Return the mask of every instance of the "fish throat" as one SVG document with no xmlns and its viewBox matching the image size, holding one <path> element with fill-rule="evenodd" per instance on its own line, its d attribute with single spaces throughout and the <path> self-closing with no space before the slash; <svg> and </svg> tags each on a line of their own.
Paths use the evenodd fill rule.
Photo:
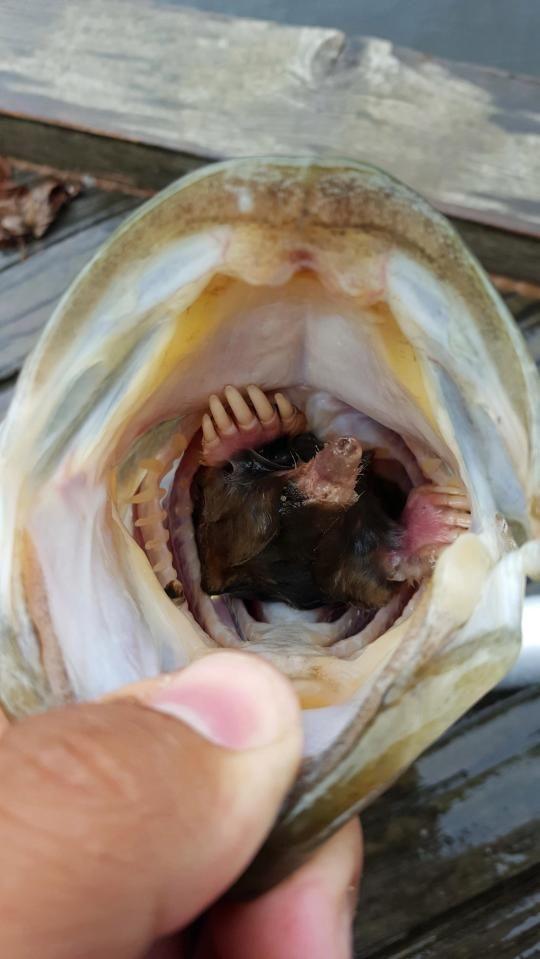
<svg viewBox="0 0 540 959">
<path fill-rule="evenodd" d="M 148 473 L 132 499 L 134 530 L 162 586 L 176 605 L 183 605 L 218 646 L 243 646 L 281 659 L 287 648 L 349 659 L 383 635 L 410 610 L 418 586 L 427 578 L 440 551 L 470 525 L 467 499 L 461 486 L 442 486 L 427 482 L 416 459 L 401 438 L 330 395 L 303 387 L 289 389 L 295 403 L 282 391 L 269 395 L 254 384 L 243 389 L 227 386 L 222 395 L 211 394 L 200 425 L 187 444 L 176 436 L 170 451 L 174 459 L 141 461 Z M 343 422 L 357 435 L 338 435 Z M 316 431 L 309 431 L 308 414 Z M 362 434 L 370 436 L 367 449 Z"/>
</svg>

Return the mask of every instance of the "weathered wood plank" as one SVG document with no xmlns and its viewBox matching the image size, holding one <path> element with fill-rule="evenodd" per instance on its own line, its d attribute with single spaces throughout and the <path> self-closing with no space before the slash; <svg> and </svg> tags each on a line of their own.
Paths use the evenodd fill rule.
<svg viewBox="0 0 540 959">
<path fill-rule="evenodd" d="M 487 894 L 473 900 L 446 919 L 413 937 L 403 946 L 376 953 L 377 959 L 476 959 L 480 956 L 495 956 L 499 959 L 529 959 L 540 956 L 540 869 L 534 869 L 525 876 L 501 885 Z"/>
<path fill-rule="evenodd" d="M 534 283 L 540 286 L 540 241 L 535 237 L 509 232 L 458 218 L 451 217 L 453 224 L 463 239 L 488 272 Z"/>
<path fill-rule="evenodd" d="M 6 270 L 1 276 L 0 315 L 0 380 L 18 371 L 61 295 L 98 248 L 125 218 L 125 212 L 121 212 L 42 250 L 38 256 L 31 256 Z"/>
<path fill-rule="evenodd" d="M 161 189 L 185 173 L 207 162 L 204 157 L 198 157 L 162 147 L 127 141 L 113 137 L 42 122 L 37 120 L 7 115 L 2 112 L 1 83 L 0 78 L 0 140 L 2 150 L 13 158 L 81 175 L 89 174 L 122 188 L 152 191 Z"/>
<path fill-rule="evenodd" d="M 389 170 L 456 215 L 526 231 L 540 229 L 540 144 L 539 81 L 467 65 L 434 60 L 412 51 L 396 49 L 388 41 L 345 37 L 340 31 L 283 26 L 266 22 L 220 17 L 170 5 L 164 0 L 131 0 L 116 5 L 103 0 L 32 0 L 22 5 L 16 0 L 5 0 L 0 31 L 0 100 L 3 112 L 205 157 L 292 152 L 360 156 Z"/>
<path fill-rule="evenodd" d="M 398 784 L 363 815 L 366 850 L 365 876 L 356 927 L 356 959 L 365 959 L 379 949 L 400 941 L 416 929 L 512 877 L 540 864 L 540 690 L 535 687 L 468 715 L 414 765 Z"/>
</svg>

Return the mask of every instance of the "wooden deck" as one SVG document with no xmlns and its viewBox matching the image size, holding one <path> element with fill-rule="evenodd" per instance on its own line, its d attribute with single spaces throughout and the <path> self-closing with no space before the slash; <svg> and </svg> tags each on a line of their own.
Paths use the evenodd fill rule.
<svg viewBox="0 0 540 959">
<path fill-rule="evenodd" d="M 0 251 L 0 418 L 10 400 L 21 365 L 63 291 L 100 244 L 145 197 L 206 158 L 260 150 L 305 152 L 319 147 L 378 161 L 424 192 L 448 213 L 488 270 L 509 280 L 506 298 L 535 357 L 540 363 L 540 83 L 478 68 L 438 62 L 373 41 L 343 37 L 335 32 L 241 22 L 195 14 L 153 0 L 150 20 L 133 0 L 134 19 L 120 40 L 110 19 L 112 6 L 96 0 L 35 3 L 35 18 L 12 0 L 0 30 L 0 152 L 10 155 L 31 180 L 45 167 L 85 178 L 81 195 L 61 215 L 45 237 L 21 250 Z M 366 844 L 366 868 L 356 928 L 356 959 L 475 959 L 480 953 L 506 959 L 540 957 L 540 686 L 493 694 L 462 720 L 363 816 Z M 181 52 L 193 48 L 180 71 Z M 243 81 L 233 89 L 240 62 Z M 87 24 L 69 35 L 74 23 Z M 214 79 L 205 67 L 214 63 Z"/>
</svg>

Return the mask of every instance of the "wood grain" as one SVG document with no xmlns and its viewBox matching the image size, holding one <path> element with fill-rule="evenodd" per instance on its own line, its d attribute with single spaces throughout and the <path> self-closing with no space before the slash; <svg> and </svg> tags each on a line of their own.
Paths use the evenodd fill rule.
<svg viewBox="0 0 540 959">
<path fill-rule="evenodd" d="M 122 211 L 98 222 L 93 225 L 58 242 L 52 242 L 54 234 L 50 235 L 49 242 L 38 255 L 33 255 L 11 266 L 0 274 L 0 379 L 10 376 L 19 369 L 61 296 L 75 277 L 96 251 L 124 219 L 126 214 Z"/>
<path fill-rule="evenodd" d="M 431 923 L 475 897 L 497 888 L 503 883 L 540 865 L 540 791 L 537 786 L 540 776 L 540 689 L 536 687 L 516 694 L 485 708 L 479 708 L 459 723 L 414 765 L 393 789 L 375 803 L 362 817 L 366 844 L 366 864 L 356 928 L 356 959 L 365 959 L 386 948 L 406 938 L 420 926 Z M 428 956 L 460 956 L 443 950 L 424 953 Z M 403 954 L 425 956 L 421 950 Z M 508 951 L 504 956 L 518 955 Z"/>
<path fill-rule="evenodd" d="M 72 172 L 79 176 L 89 174 L 125 190 L 157 191 L 182 175 L 206 163 L 207 159 L 162 147 L 127 141 L 109 136 L 9 115 L 2 113 L 0 92 L 0 141 L 3 151 L 15 159 L 64 171 Z M 0 75 L 0 91 L 2 82 Z"/>
<path fill-rule="evenodd" d="M 487 272 L 536 283 L 540 287 L 540 240 L 531 236 L 509 232 L 459 218 L 451 218 L 454 226 L 462 238 L 479 260 Z"/>
<path fill-rule="evenodd" d="M 410 938 L 406 944 L 376 953 L 376 959 L 476 959 L 480 956 L 492 956 L 498 959 L 530 959 L 540 956 L 540 869 L 536 868 L 514 881 L 503 883 L 494 890 L 472 900 L 447 918 L 432 925 L 427 929 Z"/>
<path fill-rule="evenodd" d="M 440 207 L 457 215 L 527 232 L 540 230 L 540 82 L 533 78 L 518 78 L 493 70 L 436 60 L 378 39 L 346 38 L 338 31 L 221 17 L 173 6 L 163 0 L 26 0 L 4 0 L 0 33 L 0 101 L 2 112 L 206 158 L 261 153 L 324 153 L 360 157 L 381 166 L 419 190 Z"/>
</svg>

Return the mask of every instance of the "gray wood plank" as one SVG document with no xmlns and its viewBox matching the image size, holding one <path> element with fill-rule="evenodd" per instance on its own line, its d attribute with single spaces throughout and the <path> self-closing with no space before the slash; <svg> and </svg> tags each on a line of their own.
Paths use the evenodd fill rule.
<svg viewBox="0 0 540 959">
<path fill-rule="evenodd" d="M 194 156 L 175 150 L 119 139 L 113 136 L 98 135 L 89 131 L 76 129 L 3 113 L 0 98 L 0 142 L 5 153 L 16 159 L 64 171 L 70 171 L 78 175 L 90 174 L 122 189 L 160 190 L 175 179 L 207 162 L 207 158 Z M 0 97 L 2 86 L 0 74 Z"/>
<path fill-rule="evenodd" d="M 480 956 L 492 956 L 498 959 L 530 959 L 540 956 L 540 869 L 535 869 L 514 881 L 504 883 L 486 895 L 473 900 L 447 918 L 412 937 L 406 944 L 376 953 L 377 959 L 476 959 Z"/>
<path fill-rule="evenodd" d="M 540 241 L 536 238 L 522 234 L 512 233 L 459 218 L 451 218 L 455 228 L 488 272 L 535 283 L 540 287 Z"/>
<path fill-rule="evenodd" d="M 0 298 L 0 379 L 5 378 L 19 370 L 24 359 L 34 344 L 41 330 L 50 316 L 55 305 L 70 283 L 99 247 L 125 218 L 125 212 L 120 212 L 100 222 L 57 243 L 48 246 L 35 256 L 31 256 L 1 273 Z"/>
<path fill-rule="evenodd" d="M 496 889 L 500 883 L 540 865 L 540 688 L 534 687 L 469 714 L 415 764 L 396 786 L 362 815 L 366 847 L 365 873 L 356 927 L 356 959 L 365 959 L 403 940 L 421 925 L 434 922 L 474 897 Z"/>
<path fill-rule="evenodd" d="M 129 0 L 115 5 L 103 0 L 30 0 L 5 0 L 0 35 L 0 100 L 3 112 L 205 157 L 288 152 L 359 156 L 386 168 L 453 214 L 525 231 L 540 229 L 540 81 L 473 66 L 435 60 L 379 39 L 347 38 L 337 30 L 283 26 L 272 23 L 214 16 L 171 5 L 164 0 Z"/>
</svg>

